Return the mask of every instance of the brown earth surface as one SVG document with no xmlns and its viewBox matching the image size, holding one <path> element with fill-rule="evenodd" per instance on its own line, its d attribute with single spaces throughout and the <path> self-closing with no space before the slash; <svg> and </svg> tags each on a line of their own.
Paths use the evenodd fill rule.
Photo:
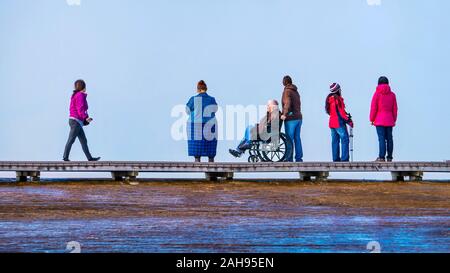
<svg viewBox="0 0 450 273">
<path fill-rule="evenodd" d="M 412 216 L 429 215 L 439 215 L 450 216 L 450 183 L 347 183 L 343 182 L 329 183 L 300 183 L 278 182 L 265 183 L 247 182 L 206 183 L 186 182 L 153 182 L 134 185 L 111 183 L 92 183 L 86 184 L 69 182 L 62 184 L 7 186 L 0 186 L 0 219 L 49 219 L 111 217 L 136 217 L 151 216 L 184 217 L 191 215 L 213 216 L 244 215 L 271 217 L 301 213 L 302 207 L 327 207 L 331 209 L 320 213 L 352 213 L 353 209 L 365 215 L 408 215 Z"/>
<path fill-rule="evenodd" d="M 0 183 L 0 252 L 66 252 L 66 244 L 71 241 L 81 242 L 83 252 L 295 252 L 367 252 L 366 245 L 372 241 L 378 241 L 384 252 L 450 252 L 450 183 L 378 183 L 363 182 L 297 183 L 284 181 L 211 183 L 190 181 L 149 181 L 135 185 L 115 183 L 104 181 L 66 181 L 55 183 L 29 184 Z"/>
</svg>

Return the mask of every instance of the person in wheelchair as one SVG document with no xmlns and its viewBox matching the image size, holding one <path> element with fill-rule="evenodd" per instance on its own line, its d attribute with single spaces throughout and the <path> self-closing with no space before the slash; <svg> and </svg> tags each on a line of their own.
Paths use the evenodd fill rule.
<svg viewBox="0 0 450 273">
<path fill-rule="evenodd" d="M 235 157 L 239 158 L 248 150 L 252 149 L 252 142 L 257 141 L 269 142 L 277 140 L 279 138 L 273 136 L 279 136 L 282 123 L 281 118 L 281 113 L 279 109 L 279 105 L 278 101 L 273 99 L 268 102 L 267 107 L 267 114 L 261 119 L 260 123 L 246 128 L 245 135 L 243 139 L 237 147 L 236 149 L 229 149 L 229 153 Z"/>
</svg>

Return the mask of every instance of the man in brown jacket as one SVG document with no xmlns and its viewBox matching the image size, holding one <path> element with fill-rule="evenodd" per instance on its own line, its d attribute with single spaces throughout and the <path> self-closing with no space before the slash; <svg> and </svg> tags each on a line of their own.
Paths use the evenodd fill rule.
<svg viewBox="0 0 450 273">
<path fill-rule="evenodd" d="M 290 76 L 285 76 L 283 80 L 284 90 L 282 97 L 282 115 L 281 119 L 285 121 L 285 131 L 286 135 L 290 138 L 292 145 L 288 145 L 287 153 L 287 157 L 286 161 L 290 162 L 294 162 L 294 148 L 295 150 L 295 158 L 296 162 L 303 162 L 303 154 L 301 138 L 302 115 L 301 110 L 301 102 L 300 97 L 297 86 L 294 85 Z"/>
</svg>

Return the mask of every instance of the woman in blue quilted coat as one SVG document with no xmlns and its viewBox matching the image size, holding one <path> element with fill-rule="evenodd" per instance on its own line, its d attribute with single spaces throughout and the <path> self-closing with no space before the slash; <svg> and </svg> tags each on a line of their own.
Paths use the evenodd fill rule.
<svg viewBox="0 0 450 273">
<path fill-rule="evenodd" d="M 217 147 L 217 122 L 214 114 L 217 112 L 218 108 L 215 98 L 207 94 L 208 89 L 206 84 L 202 79 L 197 86 L 197 95 L 191 97 L 186 106 L 186 110 L 189 117 L 187 126 L 188 146 L 188 154 L 195 158 L 195 162 L 201 162 L 201 157 L 208 157 L 209 162 L 213 162 L 216 155 Z"/>
</svg>

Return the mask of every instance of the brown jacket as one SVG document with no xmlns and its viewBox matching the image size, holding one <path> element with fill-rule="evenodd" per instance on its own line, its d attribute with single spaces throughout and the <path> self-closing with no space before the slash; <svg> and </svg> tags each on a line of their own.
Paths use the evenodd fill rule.
<svg viewBox="0 0 450 273">
<path fill-rule="evenodd" d="M 282 97 L 282 107 L 283 109 L 282 114 L 287 117 L 285 121 L 298 120 L 302 120 L 303 118 L 301 111 L 301 102 L 300 95 L 296 86 L 294 85 L 289 85 L 285 87 Z"/>
</svg>

